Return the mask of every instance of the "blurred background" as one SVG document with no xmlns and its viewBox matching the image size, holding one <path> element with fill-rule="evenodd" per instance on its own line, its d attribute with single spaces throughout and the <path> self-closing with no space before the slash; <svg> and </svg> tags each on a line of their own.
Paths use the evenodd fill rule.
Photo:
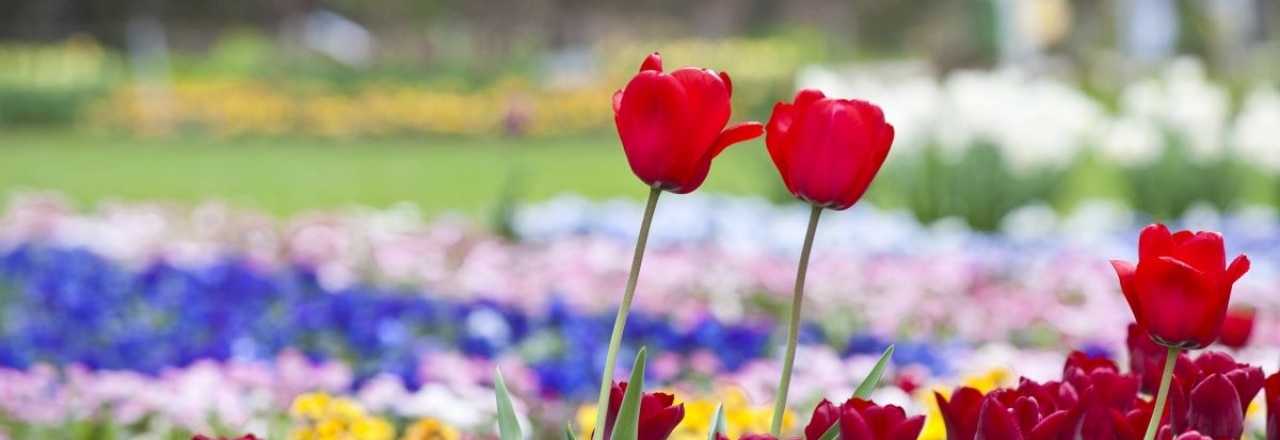
<svg viewBox="0 0 1280 440">
<path fill-rule="evenodd" d="M 306 437 L 326 420 L 370 439 L 481 437 L 492 435 L 492 368 L 501 366 L 538 436 L 558 436 L 563 420 L 593 421 L 578 405 L 594 396 L 613 308 L 621 291 L 646 189 L 629 171 L 608 104 L 649 53 L 659 51 L 668 69 L 692 64 L 732 75 L 734 121 L 766 121 L 773 106 L 803 88 L 874 101 L 898 130 L 894 150 L 862 204 L 825 217 L 811 272 L 804 351 L 791 403 L 803 414 L 820 397 L 844 398 L 889 341 L 898 341 L 898 356 L 878 398 L 927 412 L 930 384 L 1001 385 L 1023 374 L 1053 376 L 1068 349 L 1119 354 L 1130 317 L 1106 260 L 1134 257 L 1137 230 L 1150 221 L 1224 231 L 1230 253 L 1248 251 L 1256 265 L 1235 292 L 1256 342 L 1231 348 L 1274 371 L 1280 361 L 1280 98 L 1280 4 L 1272 0 L 707 0 L 703 1 L 295 0 L 0 0 L 0 304 L 0 438 L 189 438 L 192 432 Z M 693 409 L 730 401 L 732 429 L 763 431 L 776 368 L 780 332 L 807 210 L 787 194 L 760 139 L 726 150 L 698 195 L 663 197 L 625 351 L 650 346 L 653 383 L 682 391 Z M 689 426 L 675 438 L 705 436 L 705 427 Z"/>
</svg>

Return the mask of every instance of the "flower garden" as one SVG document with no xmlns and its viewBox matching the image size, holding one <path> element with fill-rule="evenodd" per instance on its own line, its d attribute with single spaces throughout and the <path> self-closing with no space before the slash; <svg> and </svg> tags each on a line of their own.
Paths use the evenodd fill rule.
<svg viewBox="0 0 1280 440">
<path fill-rule="evenodd" d="M 656 53 L 614 85 L 530 96 L 533 136 L 614 127 L 644 201 L 593 200 L 571 195 L 511 206 L 502 234 L 473 219 L 427 215 L 408 205 L 279 215 L 216 202 L 189 205 L 113 201 L 85 211 L 55 192 L 14 192 L 0 220 L 0 438 L 138 438 L 447 439 L 465 438 L 756 439 L 1280 439 L 1280 220 L 1274 206 L 1280 92 L 1269 86 L 1250 88 L 1237 101 L 1189 61 L 1127 88 L 1111 107 L 1066 84 L 1006 71 L 898 81 L 819 68 L 798 72 L 798 94 L 769 95 L 716 71 L 665 68 Z M 192 125 L 226 136 L 303 130 L 338 137 L 396 132 L 450 134 L 501 131 L 506 95 L 379 86 L 333 99 L 283 92 L 250 81 L 180 83 L 176 111 L 157 121 L 135 106 L 136 90 L 114 90 L 87 111 L 88 125 L 160 135 Z M 698 192 L 721 151 L 743 142 L 764 143 L 784 201 Z M 1063 202 L 1052 183 L 1100 161 L 1121 175 L 1121 199 Z M 777 103 L 762 122 L 745 122 L 730 103 L 743 94 Z M 893 197 L 868 191 L 881 183 L 902 190 Z"/>
</svg>

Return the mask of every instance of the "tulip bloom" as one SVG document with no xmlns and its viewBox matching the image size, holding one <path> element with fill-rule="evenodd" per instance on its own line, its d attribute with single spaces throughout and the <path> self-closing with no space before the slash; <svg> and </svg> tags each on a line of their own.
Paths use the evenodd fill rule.
<svg viewBox="0 0 1280 440">
<path fill-rule="evenodd" d="M 885 161 L 894 137 L 894 128 L 886 122 L 880 107 L 865 101 L 827 98 L 821 91 L 806 89 L 799 92 L 792 103 L 777 103 L 767 126 L 766 144 L 773 161 L 789 191 L 796 197 L 817 206 L 837 210 L 847 209 L 861 198 Z"/>
<path fill-rule="evenodd" d="M 1250 264 L 1246 256 L 1240 255 L 1230 265 L 1226 266 L 1223 239 L 1218 233 L 1181 231 L 1173 235 L 1164 225 L 1154 224 L 1143 229 L 1139 242 L 1139 260 L 1137 264 L 1116 260 L 1112 264 L 1119 277 L 1121 288 L 1139 325 L 1156 341 L 1167 347 L 1190 348 L 1202 348 L 1217 340 L 1227 309 L 1233 284 L 1248 271 Z"/>
<path fill-rule="evenodd" d="M 725 129 L 730 117 L 731 80 L 726 73 L 686 66 L 669 73 L 663 72 L 660 55 L 654 52 L 645 59 L 638 74 L 622 89 L 613 95 L 613 105 L 616 126 L 631 169 L 643 182 L 655 188 L 676 193 L 688 193 L 698 188 L 707 176 L 712 160 L 728 146 L 760 136 L 764 128 L 759 122 L 744 122 Z"/>
<path fill-rule="evenodd" d="M 1241 349 L 1247 345 L 1252 333 L 1255 321 L 1256 313 L 1256 309 L 1249 307 L 1243 308 L 1234 308 L 1228 311 L 1225 317 L 1221 330 L 1219 341 L 1222 345 L 1235 349 Z"/>
<path fill-rule="evenodd" d="M 685 414 L 684 405 L 673 405 L 675 396 L 665 393 L 643 393 L 641 399 L 637 440 L 665 440 L 682 420 Z M 613 426 L 616 422 L 627 386 L 626 382 L 614 384 L 611 391 L 603 436 L 604 439 L 610 439 Z"/>
<path fill-rule="evenodd" d="M 894 405 L 880 406 L 869 401 L 853 398 L 840 407 L 840 438 L 848 440 L 915 440 L 923 429 L 924 416 L 919 415 L 908 418 L 902 408 Z"/>
</svg>

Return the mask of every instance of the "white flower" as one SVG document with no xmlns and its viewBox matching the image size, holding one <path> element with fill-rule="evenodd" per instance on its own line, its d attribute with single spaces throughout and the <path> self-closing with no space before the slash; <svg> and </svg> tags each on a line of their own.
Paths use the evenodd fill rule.
<svg viewBox="0 0 1280 440">
<path fill-rule="evenodd" d="M 1231 136 L 1235 154 L 1245 162 L 1254 164 L 1271 175 L 1280 174 L 1280 92 L 1272 85 L 1260 85 L 1251 91 L 1244 100 L 1239 114 L 1235 122 Z"/>
</svg>

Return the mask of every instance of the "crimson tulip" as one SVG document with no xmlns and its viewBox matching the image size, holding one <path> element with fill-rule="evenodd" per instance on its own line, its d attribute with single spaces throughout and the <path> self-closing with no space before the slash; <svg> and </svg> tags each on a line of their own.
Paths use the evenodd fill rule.
<svg viewBox="0 0 1280 440">
<path fill-rule="evenodd" d="M 688 193 L 698 188 L 707 176 L 712 160 L 730 145 L 758 137 L 763 134 L 763 126 L 757 122 L 746 122 L 725 128 L 730 118 L 732 85 L 728 74 L 692 67 L 684 67 L 668 73 L 664 72 L 659 54 L 655 52 L 645 59 L 638 74 L 612 96 L 615 122 L 627 159 L 634 174 L 651 187 L 676 193 Z"/>
<path fill-rule="evenodd" d="M 908 418 L 902 408 L 895 405 L 880 406 L 872 402 L 853 397 L 842 406 L 839 418 L 841 438 L 845 440 L 915 440 L 923 429 L 924 416 L 919 415 Z"/>
<path fill-rule="evenodd" d="M 984 394 L 974 388 L 966 387 L 960 387 L 954 391 L 949 400 L 936 392 L 934 393 L 946 430 L 948 440 L 969 440 L 974 439 L 978 429 L 979 415 L 985 400 Z"/>
<path fill-rule="evenodd" d="M 685 414 L 684 404 L 674 405 L 674 396 L 670 394 L 654 392 L 656 393 L 643 393 L 641 398 L 637 440 L 665 440 L 682 420 Z M 616 422 L 627 386 L 627 382 L 621 382 L 613 385 L 609 398 L 609 403 L 603 435 L 604 439 L 610 439 L 613 426 Z"/>
<path fill-rule="evenodd" d="M 1241 307 L 1228 310 L 1222 326 L 1219 341 L 1222 345 L 1235 349 L 1241 349 L 1247 345 L 1252 334 L 1256 315 L 1256 309 L 1251 307 Z"/>
<path fill-rule="evenodd" d="M 804 433 L 805 440 L 818 440 L 830 429 L 838 423 L 840 418 L 841 408 L 824 398 L 815 409 L 809 423 L 805 428 Z"/>
<path fill-rule="evenodd" d="M 799 92 L 792 103 L 777 103 L 767 126 L 766 144 L 773 161 L 789 191 L 796 197 L 817 206 L 837 210 L 847 209 L 861 198 L 885 161 L 894 137 L 894 127 L 886 122 L 882 109 L 866 101 L 828 98 L 819 90 L 806 89 Z"/>
<path fill-rule="evenodd" d="M 1266 438 L 1269 440 L 1276 439 L 1280 439 L 1280 373 L 1275 373 L 1266 379 L 1264 396 L 1266 416 Z"/>
<path fill-rule="evenodd" d="M 1225 261 L 1225 254 L 1222 236 L 1215 232 L 1200 232 L 1180 231 L 1172 234 L 1163 224 L 1152 224 L 1141 232 L 1139 243 L 1139 259 L 1137 264 L 1116 260 L 1112 264 L 1119 277 L 1121 288 L 1139 325 L 1156 341 L 1167 347 L 1190 348 L 1202 348 L 1217 340 L 1227 309 L 1233 284 L 1248 271 L 1250 263 L 1246 256 L 1240 255 L 1228 266 Z"/>
<path fill-rule="evenodd" d="M 1187 417 L 1187 428 L 1213 438 L 1221 438 L 1238 439 L 1243 433 L 1244 414 L 1242 408 L 1247 406 L 1248 402 L 1242 402 L 1233 384 L 1224 375 L 1215 373 L 1210 375 L 1196 386 L 1190 393 L 1189 406 Z"/>
</svg>

